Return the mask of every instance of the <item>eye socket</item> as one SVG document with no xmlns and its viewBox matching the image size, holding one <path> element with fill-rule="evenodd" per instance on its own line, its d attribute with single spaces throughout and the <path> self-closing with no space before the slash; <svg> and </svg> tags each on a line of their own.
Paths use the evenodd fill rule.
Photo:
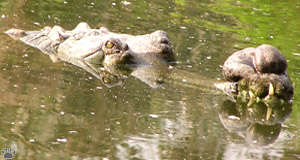
<svg viewBox="0 0 300 160">
<path fill-rule="evenodd" d="M 109 48 L 113 48 L 114 47 L 114 43 L 110 42 L 109 40 L 106 44 L 106 47 Z"/>
</svg>

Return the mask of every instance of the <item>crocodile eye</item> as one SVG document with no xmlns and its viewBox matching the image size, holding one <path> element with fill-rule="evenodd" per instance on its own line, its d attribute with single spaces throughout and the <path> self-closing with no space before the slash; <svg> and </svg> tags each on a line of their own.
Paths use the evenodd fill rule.
<svg viewBox="0 0 300 160">
<path fill-rule="evenodd" d="M 115 45 L 111 42 L 109 40 L 106 44 L 106 47 L 109 48 L 113 48 L 114 46 Z"/>
</svg>

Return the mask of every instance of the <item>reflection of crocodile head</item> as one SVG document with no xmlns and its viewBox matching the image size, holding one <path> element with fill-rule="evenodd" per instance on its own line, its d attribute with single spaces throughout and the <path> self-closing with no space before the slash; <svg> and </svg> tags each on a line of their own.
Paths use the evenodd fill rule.
<svg viewBox="0 0 300 160">
<path fill-rule="evenodd" d="M 246 104 L 249 102 L 245 102 L 239 99 L 235 102 L 229 101 L 225 101 L 222 105 L 219 111 L 219 117 L 224 127 L 228 130 L 232 132 L 236 132 L 247 140 L 247 142 L 259 145 L 266 145 L 271 143 L 275 141 L 279 134 L 281 129 L 281 125 L 290 114 L 292 110 L 292 106 L 291 102 L 281 100 L 275 97 L 272 101 L 273 103 L 254 102 L 250 107 Z"/>
<path fill-rule="evenodd" d="M 101 80 L 103 84 L 104 85 L 109 88 L 122 85 L 128 77 L 130 75 L 131 75 L 137 78 L 147 84 L 152 88 L 156 88 L 160 87 L 163 82 L 163 79 L 169 74 L 169 70 L 167 66 L 163 65 L 162 66 L 152 65 L 120 65 L 122 66 L 114 65 L 101 65 L 97 64 L 89 63 L 85 61 L 75 60 L 69 61 L 69 62 L 84 69 L 92 74 L 97 78 Z"/>
</svg>

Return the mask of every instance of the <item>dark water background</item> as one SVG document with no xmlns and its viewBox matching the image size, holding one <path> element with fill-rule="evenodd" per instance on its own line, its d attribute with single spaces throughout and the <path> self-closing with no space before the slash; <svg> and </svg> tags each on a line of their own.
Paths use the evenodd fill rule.
<svg viewBox="0 0 300 160">
<path fill-rule="evenodd" d="M 228 0 L 218 0 L 214 1 L 204 0 L 175 0 L 171 1 L 153 0 L 149 1 L 87 0 L 0 0 L 0 146 L 0 150 L 8 147 L 16 151 L 14 159 L 179 159 L 274 159 L 293 160 L 300 159 L 300 110 L 299 106 L 300 46 L 300 1 L 296 0 L 249 0 L 232 1 Z M 22 43 L 11 39 L 2 32 L 13 27 L 28 30 L 39 30 L 45 26 L 59 25 L 66 29 L 72 29 L 81 21 L 87 22 L 93 28 L 104 26 L 115 32 L 133 34 L 144 34 L 163 29 L 168 33 L 179 63 L 175 69 L 189 74 L 179 74 L 177 79 L 165 83 L 163 88 L 154 89 L 134 77 L 129 77 L 122 86 L 107 89 L 100 81 L 84 70 L 64 62 L 54 63 L 41 52 Z M 281 50 L 288 60 L 288 72 L 295 86 L 295 92 L 293 104 L 293 111 L 281 127 L 279 136 L 268 145 L 259 145 L 247 141 L 243 133 L 230 131 L 225 128 L 220 120 L 220 109 L 228 97 L 213 90 L 205 83 L 201 84 L 189 83 L 199 79 L 218 82 L 223 80 L 221 66 L 229 55 L 236 51 L 249 46 L 255 47 L 264 43 L 270 44 Z"/>
</svg>

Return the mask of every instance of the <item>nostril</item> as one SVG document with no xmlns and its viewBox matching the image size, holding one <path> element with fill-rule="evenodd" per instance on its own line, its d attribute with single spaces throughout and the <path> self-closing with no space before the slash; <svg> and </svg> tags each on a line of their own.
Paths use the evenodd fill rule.
<svg viewBox="0 0 300 160">
<path fill-rule="evenodd" d="M 169 44 L 169 40 L 166 38 L 160 38 L 159 41 L 160 43 L 165 44 Z"/>
<path fill-rule="evenodd" d="M 122 53 L 121 60 L 122 62 L 131 63 L 133 62 L 133 59 L 132 54 L 131 54 L 127 52 L 123 54 Z"/>
<path fill-rule="evenodd" d="M 124 51 L 127 51 L 129 48 L 127 44 L 125 44 L 124 49 Z"/>
</svg>

